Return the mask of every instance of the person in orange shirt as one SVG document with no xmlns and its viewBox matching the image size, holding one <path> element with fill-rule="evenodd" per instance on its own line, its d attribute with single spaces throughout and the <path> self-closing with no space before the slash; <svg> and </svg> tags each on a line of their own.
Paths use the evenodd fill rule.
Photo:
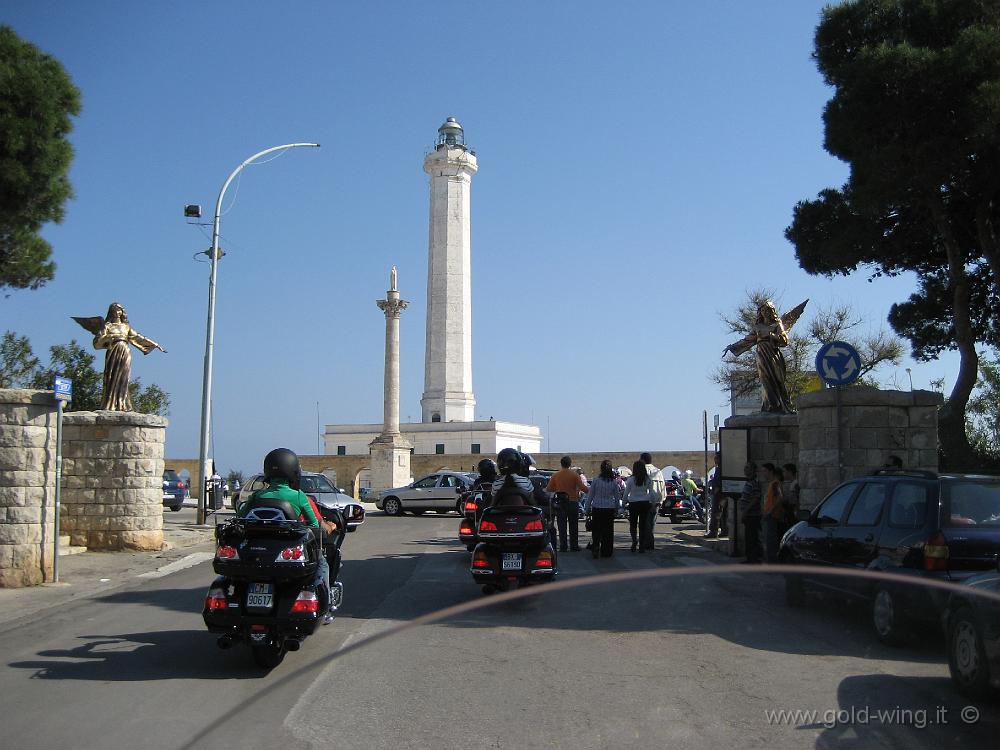
<svg viewBox="0 0 1000 750">
<path fill-rule="evenodd" d="M 785 517 L 785 508 L 783 497 L 782 483 L 784 479 L 782 470 L 771 463 L 764 463 L 762 467 L 764 474 L 766 490 L 763 512 L 764 550 L 766 562 L 772 564 L 778 562 L 778 548 L 780 540 L 778 530 Z"/>
<path fill-rule="evenodd" d="M 560 460 L 561 469 L 551 477 L 546 487 L 546 492 L 561 493 L 566 497 L 559 499 L 556 505 L 560 551 L 579 551 L 578 536 L 579 504 L 579 498 L 588 491 L 588 487 L 579 474 L 571 468 L 572 460 L 570 456 L 563 456 Z M 567 530 L 569 539 L 567 545 Z"/>
</svg>

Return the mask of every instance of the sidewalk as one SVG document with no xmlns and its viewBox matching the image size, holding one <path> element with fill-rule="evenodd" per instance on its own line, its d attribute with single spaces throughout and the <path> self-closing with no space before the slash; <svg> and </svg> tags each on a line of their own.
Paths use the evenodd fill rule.
<svg viewBox="0 0 1000 750">
<path fill-rule="evenodd" d="M 730 541 L 728 537 L 705 538 L 707 532 L 701 524 L 686 524 L 676 531 L 677 536 L 687 541 L 695 543 L 704 548 L 714 552 L 730 563 L 738 559 L 730 556 Z"/>
<path fill-rule="evenodd" d="M 31 616 L 45 609 L 96 595 L 125 585 L 168 565 L 179 568 L 200 562 L 210 556 L 213 546 L 214 524 L 206 528 L 190 524 L 164 521 L 165 548 L 159 551 L 85 552 L 59 557 L 59 582 L 20 588 L 0 588 L 0 631 L 11 624 Z"/>
</svg>

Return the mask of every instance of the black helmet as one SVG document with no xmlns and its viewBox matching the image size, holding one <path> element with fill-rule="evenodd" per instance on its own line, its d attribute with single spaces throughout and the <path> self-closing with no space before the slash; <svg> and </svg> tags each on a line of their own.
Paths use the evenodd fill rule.
<svg viewBox="0 0 1000 750">
<path fill-rule="evenodd" d="M 522 460 L 522 456 L 520 452 L 513 448 L 504 448 L 498 453 L 497 460 L 497 464 L 499 472 L 504 475 L 515 474 L 520 471 Z"/>
<path fill-rule="evenodd" d="M 300 483 L 301 473 L 298 457 L 294 452 L 286 448 L 279 448 L 271 451 L 265 456 L 263 463 L 263 472 L 266 480 L 285 479 L 293 489 L 298 489 Z"/>
<path fill-rule="evenodd" d="M 480 478 L 492 482 L 497 478 L 498 470 L 496 462 L 491 459 L 487 458 L 480 461 L 479 460 L 478 467 Z"/>
<path fill-rule="evenodd" d="M 521 466 L 519 472 L 517 472 L 524 476 L 529 476 L 531 466 L 535 465 L 535 461 L 531 455 L 526 453 L 521 453 Z"/>
</svg>

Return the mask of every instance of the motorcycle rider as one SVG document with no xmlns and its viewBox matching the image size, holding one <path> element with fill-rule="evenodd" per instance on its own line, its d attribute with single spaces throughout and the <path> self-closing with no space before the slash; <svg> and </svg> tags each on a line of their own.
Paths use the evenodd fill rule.
<svg viewBox="0 0 1000 750">
<path fill-rule="evenodd" d="M 496 461 L 499 473 L 499 477 L 494 481 L 492 487 L 493 499 L 492 504 L 497 506 L 498 500 L 503 499 L 505 505 L 529 504 L 540 505 L 547 505 L 548 499 L 544 490 L 536 488 L 528 477 L 530 467 L 533 462 L 530 456 L 512 448 L 504 448 L 499 453 Z M 505 489 L 502 499 L 499 493 L 501 489 Z"/>
<path fill-rule="evenodd" d="M 488 501 L 492 494 L 492 486 L 498 476 L 498 472 L 497 463 L 491 459 L 487 458 L 479 461 L 477 466 L 479 475 L 472 487 L 472 492 L 482 492 L 484 501 Z"/>
<path fill-rule="evenodd" d="M 271 450 L 265 457 L 263 463 L 263 475 L 269 485 L 253 493 L 237 510 L 237 517 L 245 517 L 249 509 L 249 502 L 255 499 L 269 499 L 287 502 L 309 526 L 331 533 L 337 530 L 336 524 L 318 517 L 308 496 L 300 490 L 301 470 L 297 455 L 291 450 L 284 448 Z M 318 559 L 318 574 L 330 590 L 330 570 L 325 556 L 321 554 Z"/>
</svg>

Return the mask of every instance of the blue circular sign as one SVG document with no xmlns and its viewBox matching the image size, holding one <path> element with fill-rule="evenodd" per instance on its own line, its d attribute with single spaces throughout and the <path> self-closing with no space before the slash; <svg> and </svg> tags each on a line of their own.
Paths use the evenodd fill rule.
<svg viewBox="0 0 1000 750">
<path fill-rule="evenodd" d="M 817 372 L 821 379 L 829 385 L 834 386 L 848 385 L 856 381 L 860 375 L 861 367 L 861 359 L 857 350 L 850 344 L 840 341 L 832 341 L 821 347 L 816 357 L 815 364 Z"/>
</svg>

